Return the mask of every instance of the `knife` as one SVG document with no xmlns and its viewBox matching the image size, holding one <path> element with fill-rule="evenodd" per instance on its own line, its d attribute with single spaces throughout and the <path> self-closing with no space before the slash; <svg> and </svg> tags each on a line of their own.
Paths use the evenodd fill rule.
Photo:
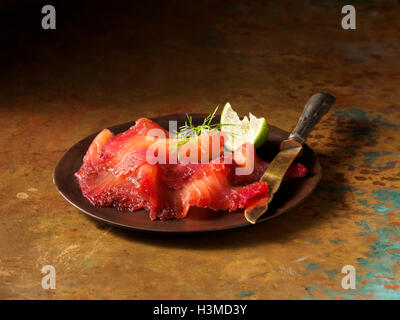
<svg viewBox="0 0 400 320">
<path fill-rule="evenodd" d="M 271 201 L 275 193 L 279 188 L 287 170 L 295 159 L 302 151 L 302 146 L 313 128 L 328 111 L 336 99 L 331 95 L 326 93 L 316 93 L 307 102 L 295 128 L 289 136 L 287 140 L 282 141 L 280 145 L 280 151 L 270 164 L 260 180 L 268 184 L 269 192 L 269 197 L 266 204 L 256 206 L 245 210 L 245 217 L 250 223 L 254 224 L 268 209 L 268 205 Z"/>
</svg>

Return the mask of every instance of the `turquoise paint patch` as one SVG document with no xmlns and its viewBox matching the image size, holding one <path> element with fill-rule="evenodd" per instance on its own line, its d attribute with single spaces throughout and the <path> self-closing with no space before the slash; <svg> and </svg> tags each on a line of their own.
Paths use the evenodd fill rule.
<svg viewBox="0 0 400 320">
<path fill-rule="evenodd" d="M 357 294 L 364 295 L 368 295 L 372 294 L 375 299 L 400 299 L 400 291 L 398 291 L 383 287 L 386 285 L 400 285 L 400 280 L 393 280 L 398 279 L 397 272 L 395 268 L 398 264 L 400 257 L 400 240 L 399 236 L 400 228 L 392 225 L 381 228 L 374 229 L 367 223 L 360 223 L 366 230 L 370 234 L 377 236 L 377 240 L 370 246 L 371 252 L 365 256 L 368 258 L 359 258 L 358 263 L 360 266 L 369 270 L 362 276 L 357 275 L 358 283 L 366 281 L 366 284 L 357 289 Z"/>
<path fill-rule="evenodd" d="M 400 192 L 394 189 L 380 189 L 376 190 L 373 190 L 372 193 L 375 197 L 374 199 L 384 202 L 392 202 L 394 208 L 399 209 L 400 209 Z"/>
<path fill-rule="evenodd" d="M 366 207 L 370 207 L 371 206 L 368 201 L 367 199 L 357 199 L 357 203 L 358 202 L 361 204 Z"/>
<path fill-rule="evenodd" d="M 400 127 L 400 125 L 395 124 L 391 123 L 384 122 L 380 124 L 388 128 L 393 129 L 399 129 Z"/>
<path fill-rule="evenodd" d="M 368 231 L 366 232 L 372 232 L 372 228 L 368 222 L 366 221 L 362 221 L 360 222 L 356 222 L 356 224 L 362 227 Z"/>
<path fill-rule="evenodd" d="M 313 298 L 312 292 L 320 286 L 308 286 L 306 287 L 305 288 L 305 289 L 307 293 L 303 298 L 305 300 L 312 300 Z"/>
<path fill-rule="evenodd" d="M 353 120 L 368 120 L 369 118 L 367 114 L 364 110 L 353 108 L 355 109 L 339 110 L 334 113 L 334 116 L 343 118 L 347 118 Z"/>
<path fill-rule="evenodd" d="M 337 299 L 339 298 L 352 300 L 358 298 L 354 295 L 353 295 L 349 292 L 343 292 L 332 290 L 325 290 L 325 293 L 332 299 Z M 357 291 L 355 290 L 353 290 L 349 289 L 353 292 Z"/>
<path fill-rule="evenodd" d="M 245 291 L 241 290 L 236 296 L 237 297 L 240 299 L 242 299 L 253 295 L 254 293 L 254 291 Z"/>
<path fill-rule="evenodd" d="M 397 212 L 400 207 L 400 192 L 394 189 L 378 189 L 376 190 L 372 190 L 371 192 L 373 196 L 372 200 L 377 200 L 383 203 L 372 204 L 366 199 L 357 199 L 357 202 L 368 208 L 372 208 L 376 213 L 380 213 L 380 215 L 385 216 L 387 212 Z"/>
<path fill-rule="evenodd" d="M 337 269 L 333 269 L 331 270 L 327 270 L 323 272 L 328 275 L 328 279 L 331 280 L 335 280 L 336 276 L 338 273 Z"/>
<path fill-rule="evenodd" d="M 357 191 L 356 190 L 355 195 L 360 196 L 362 196 L 366 194 L 366 192 L 364 191 Z"/>
<path fill-rule="evenodd" d="M 394 161 L 388 161 L 384 163 L 380 162 L 381 163 L 376 163 L 379 158 L 381 157 L 381 153 L 377 152 L 364 152 L 363 155 L 365 159 L 364 162 L 367 164 L 371 165 L 376 168 L 381 168 L 385 167 L 385 168 L 389 167 L 389 168 L 393 167 L 393 169 L 396 165 L 396 162 Z"/>
<path fill-rule="evenodd" d="M 381 114 L 379 115 L 372 115 L 361 109 L 353 108 L 354 109 L 339 110 L 334 113 L 334 116 L 351 120 L 356 121 L 365 122 L 369 122 L 373 124 L 386 127 L 392 129 L 400 129 L 400 124 L 396 124 L 387 122 L 386 116 Z M 359 135 L 368 135 L 372 133 L 367 130 L 365 131 L 359 132 Z"/>
<path fill-rule="evenodd" d="M 344 292 L 341 288 L 341 281 L 338 270 L 323 270 L 330 280 L 337 280 L 338 290 L 329 290 L 322 286 L 314 286 L 306 287 L 307 293 L 303 299 L 308 299 L 312 298 L 312 291 L 318 289 L 324 292 L 329 298 L 334 299 L 342 298 L 345 299 L 358 299 L 367 297 L 377 299 L 400 300 L 400 290 L 395 290 L 391 288 L 400 285 L 400 281 L 397 268 L 400 257 L 400 228 L 394 225 L 386 224 L 382 227 L 373 228 L 367 220 L 356 223 L 365 230 L 359 234 L 373 236 L 377 239 L 369 246 L 371 251 L 363 257 L 357 258 L 356 273 L 356 289 L 350 289 Z M 397 201 L 399 192 L 391 190 L 377 190 L 375 197 L 387 202 L 394 200 L 395 207 L 399 205 Z M 307 269 L 312 270 L 318 269 L 320 265 L 314 264 L 309 264 Z M 363 272 L 364 268 L 367 271 Z"/>
<path fill-rule="evenodd" d="M 305 290 L 308 291 L 312 292 L 313 291 L 321 287 L 319 285 L 315 285 L 313 286 L 309 286 L 305 287 Z"/>
<path fill-rule="evenodd" d="M 320 269 L 321 269 L 323 268 L 319 265 L 315 263 L 309 263 L 307 266 L 306 271 L 305 269 L 305 274 L 308 274 L 313 271 Z"/>
<path fill-rule="evenodd" d="M 376 160 L 377 159 L 379 158 L 381 154 L 378 152 L 367 152 L 363 153 L 363 154 L 366 159 L 365 162 L 369 164 L 373 164 Z"/>
<path fill-rule="evenodd" d="M 334 244 L 339 244 L 343 242 L 343 240 L 341 239 L 331 239 L 330 242 Z"/>
<path fill-rule="evenodd" d="M 356 224 L 362 227 L 366 230 L 368 231 L 364 232 L 359 232 L 359 235 L 364 236 L 369 234 L 370 232 L 371 234 L 372 229 L 368 222 L 366 221 L 362 221 L 360 222 L 356 222 Z"/>
<path fill-rule="evenodd" d="M 305 288 L 308 293 L 304 298 L 305 299 L 312 299 L 312 295 L 313 291 L 318 290 L 318 289 L 322 291 L 330 297 L 328 298 L 335 299 L 341 298 L 346 299 L 355 299 L 355 296 L 354 296 L 348 292 L 343 292 L 332 290 L 328 290 L 323 288 L 325 287 L 318 285 L 314 285 L 316 286 L 309 286 Z M 350 289 L 351 292 L 353 292 L 356 290 L 352 290 Z"/>
</svg>

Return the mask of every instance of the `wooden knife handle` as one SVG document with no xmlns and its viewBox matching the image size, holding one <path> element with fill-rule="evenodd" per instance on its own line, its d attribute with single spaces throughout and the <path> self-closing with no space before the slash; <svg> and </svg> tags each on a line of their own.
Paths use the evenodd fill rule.
<svg viewBox="0 0 400 320">
<path fill-rule="evenodd" d="M 335 99 L 332 95 L 325 93 L 316 93 L 309 99 L 305 106 L 302 114 L 295 128 L 289 136 L 288 140 L 294 140 L 302 144 L 303 144 L 314 127 L 320 120 L 329 110 L 334 103 Z"/>
</svg>

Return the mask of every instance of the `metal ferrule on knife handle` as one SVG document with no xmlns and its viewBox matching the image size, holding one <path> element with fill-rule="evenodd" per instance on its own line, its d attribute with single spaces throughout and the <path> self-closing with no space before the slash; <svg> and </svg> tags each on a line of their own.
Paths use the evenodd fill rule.
<svg viewBox="0 0 400 320">
<path fill-rule="evenodd" d="M 299 120 L 295 128 L 289 136 L 287 140 L 282 141 L 280 145 L 280 151 L 271 163 L 260 180 L 267 183 L 269 188 L 269 197 L 268 201 L 265 205 L 253 207 L 249 210 L 245 210 L 245 216 L 248 221 L 252 223 L 255 223 L 259 217 L 263 215 L 268 210 L 268 203 L 272 201 L 273 196 L 280 186 L 283 178 L 292 163 L 302 150 L 302 144 L 303 144 L 314 127 L 329 110 L 335 100 L 334 96 L 324 93 L 317 93 L 312 96 L 307 103 Z"/>
</svg>

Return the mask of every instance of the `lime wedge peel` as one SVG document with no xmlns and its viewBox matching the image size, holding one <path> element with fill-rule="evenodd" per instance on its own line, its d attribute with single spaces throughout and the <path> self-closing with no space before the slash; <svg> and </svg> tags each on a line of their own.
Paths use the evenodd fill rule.
<svg viewBox="0 0 400 320">
<path fill-rule="evenodd" d="M 221 114 L 221 131 L 227 134 L 228 138 L 224 146 L 230 151 L 234 151 L 244 143 L 249 142 L 253 144 L 257 148 L 266 142 L 268 138 L 269 129 L 265 118 L 258 118 L 249 112 L 249 117 L 246 116 L 241 120 L 236 112 L 231 107 L 230 103 L 226 103 Z"/>
</svg>

